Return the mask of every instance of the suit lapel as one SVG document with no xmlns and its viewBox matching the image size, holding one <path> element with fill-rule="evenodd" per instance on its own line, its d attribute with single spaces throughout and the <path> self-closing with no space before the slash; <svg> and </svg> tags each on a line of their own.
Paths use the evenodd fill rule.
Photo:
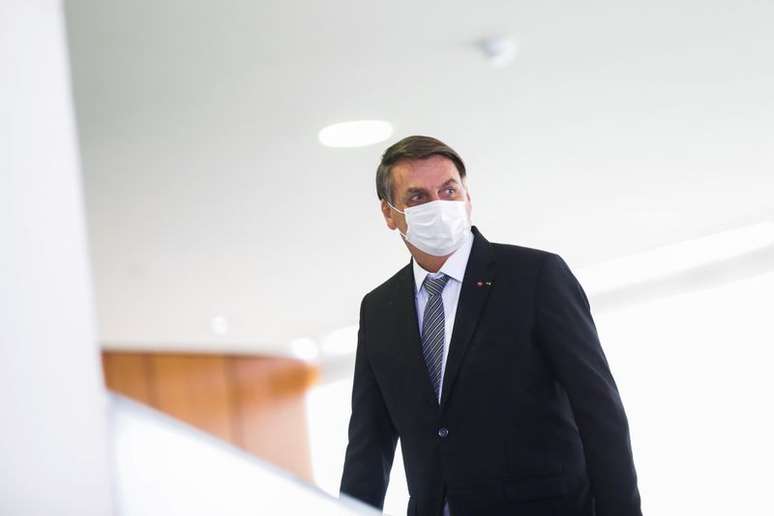
<svg viewBox="0 0 774 516">
<path fill-rule="evenodd" d="M 441 402 L 441 408 L 445 407 L 467 350 L 490 292 L 495 270 L 494 261 L 491 245 L 481 234 L 473 225 L 474 240 L 463 279 L 454 324 L 448 357 L 443 379 Z"/>
<path fill-rule="evenodd" d="M 426 405 L 435 407 L 436 411 L 439 407 L 423 355 L 415 301 L 415 284 L 412 261 L 399 272 L 395 295 L 393 302 L 395 318 L 393 327 L 398 334 L 397 341 L 405 351 L 407 359 L 406 377 L 405 381 L 409 382 L 419 387 L 418 395 L 422 397 Z"/>
<path fill-rule="evenodd" d="M 400 271 L 392 304 L 395 317 L 394 326 L 398 335 L 397 342 L 404 346 L 407 354 L 407 380 L 419 386 L 419 394 L 427 404 L 438 410 L 445 405 L 484 306 L 489 294 L 491 282 L 494 277 L 494 263 L 490 244 L 478 230 L 476 226 L 471 227 L 474 239 L 462 283 L 447 361 L 443 378 L 441 403 L 439 407 L 424 359 L 416 310 L 413 265 L 412 261 Z"/>
</svg>

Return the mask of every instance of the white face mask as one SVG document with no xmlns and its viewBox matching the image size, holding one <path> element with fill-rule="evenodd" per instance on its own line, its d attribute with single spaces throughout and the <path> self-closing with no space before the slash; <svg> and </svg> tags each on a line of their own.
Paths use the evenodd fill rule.
<svg viewBox="0 0 774 516">
<path fill-rule="evenodd" d="M 436 256 L 444 256 L 452 253 L 461 245 L 471 226 L 466 207 L 466 201 L 437 200 L 415 206 L 407 207 L 404 211 L 400 211 L 388 202 L 391 208 L 400 213 L 404 214 L 408 228 L 406 234 L 400 233 L 406 240 L 425 253 Z"/>
</svg>

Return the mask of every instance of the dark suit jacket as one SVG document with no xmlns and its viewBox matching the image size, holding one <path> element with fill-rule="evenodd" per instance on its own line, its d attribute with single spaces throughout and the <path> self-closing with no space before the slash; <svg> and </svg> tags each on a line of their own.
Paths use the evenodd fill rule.
<svg viewBox="0 0 774 516">
<path fill-rule="evenodd" d="M 413 269 L 411 261 L 388 280 L 364 296 L 361 305 L 347 448 L 340 491 L 382 510 L 398 437 L 400 438 L 409 493 L 408 516 L 439 516 L 446 495 L 452 516 L 554 515 L 563 516 L 641 516 L 640 501 L 625 411 L 597 335 L 586 294 L 564 260 L 557 254 L 533 248 L 488 242 L 473 225 L 474 240 L 461 290 L 444 377 L 440 407 L 436 399 L 423 357 L 414 299 Z"/>
</svg>

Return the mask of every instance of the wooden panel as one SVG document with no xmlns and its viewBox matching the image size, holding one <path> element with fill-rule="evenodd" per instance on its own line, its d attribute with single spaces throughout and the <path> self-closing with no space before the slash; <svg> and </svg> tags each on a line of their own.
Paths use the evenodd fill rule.
<svg viewBox="0 0 774 516">
<path fill-rule="evenodd" d="M 226 358 L 219 355 L 194 355 L 155 353 L 150 356 L 156 387 L 156 405 L 158 409 L 226 440 L 233 441 L 233 410 L 230 393 L 229 382 L 226 375 Z"/>
<path fill-rule="evenodd" d="M 305 392 L 318 378 L 318 368 L 301 361 L 287 358 L 264 356 L 179 353 L 141 353 L 105 351 L 103 355 L 103 366 L 107 384 L 110 389 L 138 400 L 205 431 L 209 432 L 311 482 L 312 474 L 305 403 Z"/>
<path fill-rule="evenodd" d="M 284 468 L 309 481 L 313 480 L 308 439 L 304 391 L 316 380 L 317 374 L 315 369 L 298 360 L 275 357 L 240 357 L 231 359 L 232 376 L 234 383 L 234 396 L 238 413 L 239 426 L 237 436 L 239 446 L 266 460 Z"/>
<path fill-rule="evenodd" d="M 143 353 L 117 352 L 103 352 L 102 359 L 106 384 L 109 389 L 146 404 L 154 406 L 154 392 L 152 385 L 149 356 Z"/>
</svg>

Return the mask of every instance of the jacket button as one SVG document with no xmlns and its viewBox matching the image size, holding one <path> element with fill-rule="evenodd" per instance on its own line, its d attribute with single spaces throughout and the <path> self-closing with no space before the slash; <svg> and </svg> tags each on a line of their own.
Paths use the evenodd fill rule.
<svg viewBox="0 0 774 516">
<path fill-rule="evenodd" d="M 441 427 L 438 431 L 438 436 L 442 438 L 445 438 L 448 434 L 449 433 L 447 428 L 443 427 Z"/>
</svg>

